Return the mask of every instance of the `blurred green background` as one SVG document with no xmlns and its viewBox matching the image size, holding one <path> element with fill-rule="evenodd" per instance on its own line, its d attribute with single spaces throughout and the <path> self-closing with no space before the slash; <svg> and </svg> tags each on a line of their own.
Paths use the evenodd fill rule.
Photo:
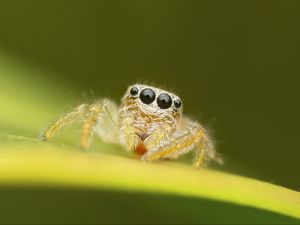
<svg viewBox="0 0 300 225">
<path fill-rule="evenodd" d="M 300 1 L 185 1 L 170 0 L 154 1 L 101 1 L 95 0 L 83 1 L 40 1 L 36 0 L 16 1 L 12 0 L 0 2 L 0 50 L 39 67 L 48 72 L 35 77 L 23 77 L 22 82 L 26 86 L 38 79 L 49 83 L 49 89 L 41 94 L 45 101 L 57 92 L 57 86 L 49 80 L 57 82 L 65 96 L 81 97 L 92 92 L 98 97 L 109 96 L 118 102 L 128 85 L 137 82 L 145 82 L 173 90 L 183 98 L 186 114 L 201 122 L 210 129 L 219 151 L 225 158 L 224 170 L 261 179 L 300 191 L 299 173 L 300 169 L 299 128 L 299 94 L 300 24 Z M 17 93 L 20 89 L 11 91 Z"/>
</svg>

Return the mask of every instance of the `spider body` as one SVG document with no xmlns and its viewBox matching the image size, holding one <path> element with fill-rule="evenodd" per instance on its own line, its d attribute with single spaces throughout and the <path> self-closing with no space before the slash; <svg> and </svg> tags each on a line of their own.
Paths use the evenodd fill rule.
<svg viewBox="0 0 300 225">
<path fill-rule="evenodd" d="M 142 160 L 151 161 L 163 158 L 173 159 L 190 151 L 195 149 L 195 155 L 194 166 L 199 167 L 203 165 L 206 159 L 212 159 L 221 162 L 214 149 L 211 141 L 204 128 L 198 123 L 193 121 L 182 115 L 182 103 L 179 97 L 174 94 L 158 88 L 140 84 L 136 84 L 128 88 L 121 102 L 120 107 L 115 103 L 109 99 L 105 99 L 89 104 L 83 104 L 78 106 L 72 111 L 57 119 L 45 132 L 42 137 L 43 140 L 48 140 L 60 130 L 74 121 L 79 120 L 83 120 L 80 143 L 81 147 L 85 149 L 89 148 L 92 134 L 96 134 L 105 141 L 119 143 L 129 151 L 135 152 L 140 155 Z"/>
</svg>

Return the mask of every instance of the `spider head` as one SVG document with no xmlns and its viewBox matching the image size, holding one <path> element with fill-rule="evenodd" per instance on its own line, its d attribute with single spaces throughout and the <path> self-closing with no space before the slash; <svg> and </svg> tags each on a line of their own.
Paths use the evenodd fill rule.
<svg viewBox="0 0 300 225">
<path fill-rule="evenodd" d="M 123 99 L 123 106 L 127 106 L 129 110 L 130 109 L 136 110 L 138 112 L 149 117 L 162 118 L 167 116 L 171 116 L 177 119 L 182 112 L 182 103 L 179 97 L 174 94 L 164 90 L 154 87 L 140 84 L 136 84 L 129 87 Z"/>
</svg>

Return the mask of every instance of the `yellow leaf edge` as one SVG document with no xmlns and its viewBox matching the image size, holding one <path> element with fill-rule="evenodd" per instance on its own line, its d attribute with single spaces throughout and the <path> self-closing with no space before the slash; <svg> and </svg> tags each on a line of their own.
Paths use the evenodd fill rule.
<svg viewBox="0 0 300 225">
<path fill-rule="evenodd" d="M 188 166 L 172 162 L 163 162 L 147 163 L 134 158 L 111 155 L 97 152 L 91 152 L 65 151 L 64 147 L 46 144 L 28 144 L 16 145 L 11 144 L 0 146 L 0 185 L 27 185 L 44 186 L 67 187 L 117 190 L 135 192 L 172 194 L 180 196 L 199 198 L 203 198 L 220 201 L 258 208 L 300 219 L 300 193 L 283 187 L 253 179 L 209 169 L 195 169 Z"/>
</svg>

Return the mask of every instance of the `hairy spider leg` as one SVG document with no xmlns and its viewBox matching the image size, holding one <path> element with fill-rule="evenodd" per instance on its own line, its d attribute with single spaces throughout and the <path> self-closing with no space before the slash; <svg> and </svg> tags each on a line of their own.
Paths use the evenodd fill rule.
<svg viewBox="0 0 300 225">
<path fill-rule="evenodd" d="M 177 131 L 183 134 L 180 136 L 175 132 L 174 136 L 178 136 L 174 142 L 174 137 L 171 137 L 171 141 L 166 141 L 165 145 L 154 151 L 150 151 L 142 157 L 143 160 L 150 161 L 157 160 L 161 158 L 176 158 L 180 155 L 184 154 L 189 151 L 191 151 L 196 145 L 197 149 L 196 152 L 195 161 L 193 165 L 195 167 L 201 167 L 204 163 L 206 152 L 210 150 L 206 148 L 207 146 L 208 138 L 205 133 L 205 130 L 198 123 L 194 123 L 192 129 L 190 124 L 186 125 L 181 130 Z"/>
<path fill-rule="evenodd" d="M 103 104 L 100 102 L 96 102 L 98 103 L 91 104 L 88 108 L 88 112 L 85 117 L 83 122 L 81 130 L 80 147 L 84 149 L 88 149 L 90 145 L 90 140 L 93 133 L 93 129 L 94 127 L 97 123 L 99 115 L 103 109 Z"/>
<path fill-rule="evenodd" d="M 84 149 L 89 148 L 90 144 L 90 140 L 94 130 L 102 137 L 106 132 L 109 136 L 111 133 L 107 131 L 104 133 L 103 129 L 108 127 L 106 126 L 100 129 L 96 126 L 101 119 L 109 120 L 115 123 L 114 118 L 116 110 L 112 110 L 114 104 L 111 100 L 104 99 L 91 104 L 82 104 L 78 106 L 73 110 L 65 114 L 52 123 L 51 125 L 44 133 L 40 138 L 45 141 L 49 139 L 55 135 L 61 130 L 66 127 L 70 125 L 77 120 L 83 121 L 81 130 L 80 147 Z M 114 123 L 114 126 L 110 126 L 111 129 L 116 129 L 116 125 Z M 101 125 L 104 125 L 104 121 L 101 121 Z M 110 113 L 114 114 L 112 117 Z"/>
<path fill-rule="evenodd" d="M 88 105 L 86 104 L 81 104 L 71 111 L 63 115 L 53 122 L 45 131 L 40 137 L 41 140 L 46 141 L 51 138 L 55 135 L 62 129 L 70 125 L 75 121 L 81 118 L 85 115 Z"/>
<path fill-rule="evenodd" d="M 119 118 L 120 130 L 120 135 L 119 140 L 120 138 L 120 144 L 124 146 L 128 151 L 135 151 L 139 143 L 139 138 L 135 128 L 134 125 L 137 118 L 136 111 L 135 113 L 134 107 L 125 105 L 121 107 Z"/>
</svg>

